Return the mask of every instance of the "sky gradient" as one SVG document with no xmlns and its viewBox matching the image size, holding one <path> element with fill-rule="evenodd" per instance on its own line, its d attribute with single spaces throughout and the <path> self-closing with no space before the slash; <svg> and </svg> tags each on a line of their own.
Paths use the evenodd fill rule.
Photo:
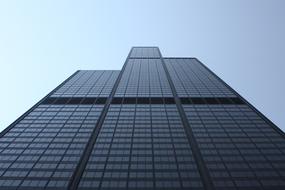
<svg viewBox="0 0 285 190">
<path fill-rule="evenodd" d="M 128 52 L 132 46 L 159 46 L 163 56 L 190 57 L 196 57 L 200 60 L 251 103 L 285 132 L 285 75 L 285 0 L 241 0 L 237 1 L 221 0 L 213 1 L 171 0 L 115 0 L 93 1 L 49 0 L 33 1 L 29 0 L 21 1 L 10 0 L 0 2 L 0 83 L 1 87 L 0 100 L 0 132 L 68 77 L 77 70 L 90 69 L 121 69 Z"/>
</svg>

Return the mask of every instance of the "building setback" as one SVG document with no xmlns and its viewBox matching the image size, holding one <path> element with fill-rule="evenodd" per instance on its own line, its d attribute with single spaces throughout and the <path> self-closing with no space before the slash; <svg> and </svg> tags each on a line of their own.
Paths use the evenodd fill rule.
<svg viewBox="0 0 285 190">
<path fill-rule="evenodd" d="M 59 189 L 82 190 L 153 189 L 222 190 L 285 189 L 285 144 L 284 133 L 236 92 L 219 78 L 196 58 L 164 58 L 157 47 L 133 47 L 130 52 L 121 71 L 113 70 L 100 71 L 84 70 L 76 72 L 3 131 L 0 135 L 0 190 Z"/>
</svg>

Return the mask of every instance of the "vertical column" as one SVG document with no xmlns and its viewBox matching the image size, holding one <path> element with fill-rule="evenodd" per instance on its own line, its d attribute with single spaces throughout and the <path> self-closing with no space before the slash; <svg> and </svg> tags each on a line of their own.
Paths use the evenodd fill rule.
<svg viewBox="0 0 285 190">
<path fill-rule="evenodd" d="M 200 174 L 204 184 L 205 189 L 209 190 L 214 189 L 213 183 L 211 180 L 209 172 L 203 160 L 203 158 L 200 151 L 192 130 L 188 121 L 180 100 L 178 96 L 173 82 L 172 81 L 169 73 L 163 58 L 160 56 L 166 75 L 172 91 L 176 105 L 180 115 L 186 134 L 187 134 L 190 145 L 193 152 L 193 155 L 197 164 Z"/>
<path fill-rule="evenodd" d="M 99 118 L 88 142 L 81 157 L 80 162 L 77 166 L 75 171 L 72 176 L 68 186 L 68 189 L 73 190 L 77 189 L 81 177 L 88 161 L 89 157 L 91 154 L 92 150 L 104 121 L 111 103 L 123 74 L 130 56 L 131 52 L 130 52 L 124 64 L 123 68 L 122 68 L 118 77 L 107 100 Z"/>
</svg>

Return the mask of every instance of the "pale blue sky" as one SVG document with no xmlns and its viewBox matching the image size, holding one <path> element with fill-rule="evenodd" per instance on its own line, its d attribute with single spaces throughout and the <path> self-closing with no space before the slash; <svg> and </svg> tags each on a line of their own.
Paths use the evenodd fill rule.
<svg viewBox="0 0 285 190">
<path fill-rule="evenodd" d="M 1 88 L 0 97 L 0 131 L 6 127 L 74 72 L 79 69 L 120 69 L 129 51 L 132 46 L 159 46 L 164 56 L 189 56 L 198 58 L 281 128 L 285 131 L 285 60 L 285 0 L 237 0 L 198 1 L 184 0 L 113 0 L 91 1 L 81 0 L 76 1 L 66 0 L 24 0 L 1 0 L 0 5 L 0 81 Z"/>
</svg>

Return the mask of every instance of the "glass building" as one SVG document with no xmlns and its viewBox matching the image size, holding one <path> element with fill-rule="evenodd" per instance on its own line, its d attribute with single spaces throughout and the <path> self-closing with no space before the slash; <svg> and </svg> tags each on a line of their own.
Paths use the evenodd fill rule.
<svg viewBox="0 0 285 190">
<path fill-rule="evenodd" d="M 130 52 L 122 69 L 101 71 L 83 70 L 76 72 L 3 131 L 0 135 L 0 190 L 58 189 L 83 190 L 114 190 L 137 189 L 152 190 L 161 189 L 226 190 L 285 189 L 285 136 L 282 131 L 212 72 L 196 58 L 162 57 L 158 47 L 133 47 Z"/>
</svg>

